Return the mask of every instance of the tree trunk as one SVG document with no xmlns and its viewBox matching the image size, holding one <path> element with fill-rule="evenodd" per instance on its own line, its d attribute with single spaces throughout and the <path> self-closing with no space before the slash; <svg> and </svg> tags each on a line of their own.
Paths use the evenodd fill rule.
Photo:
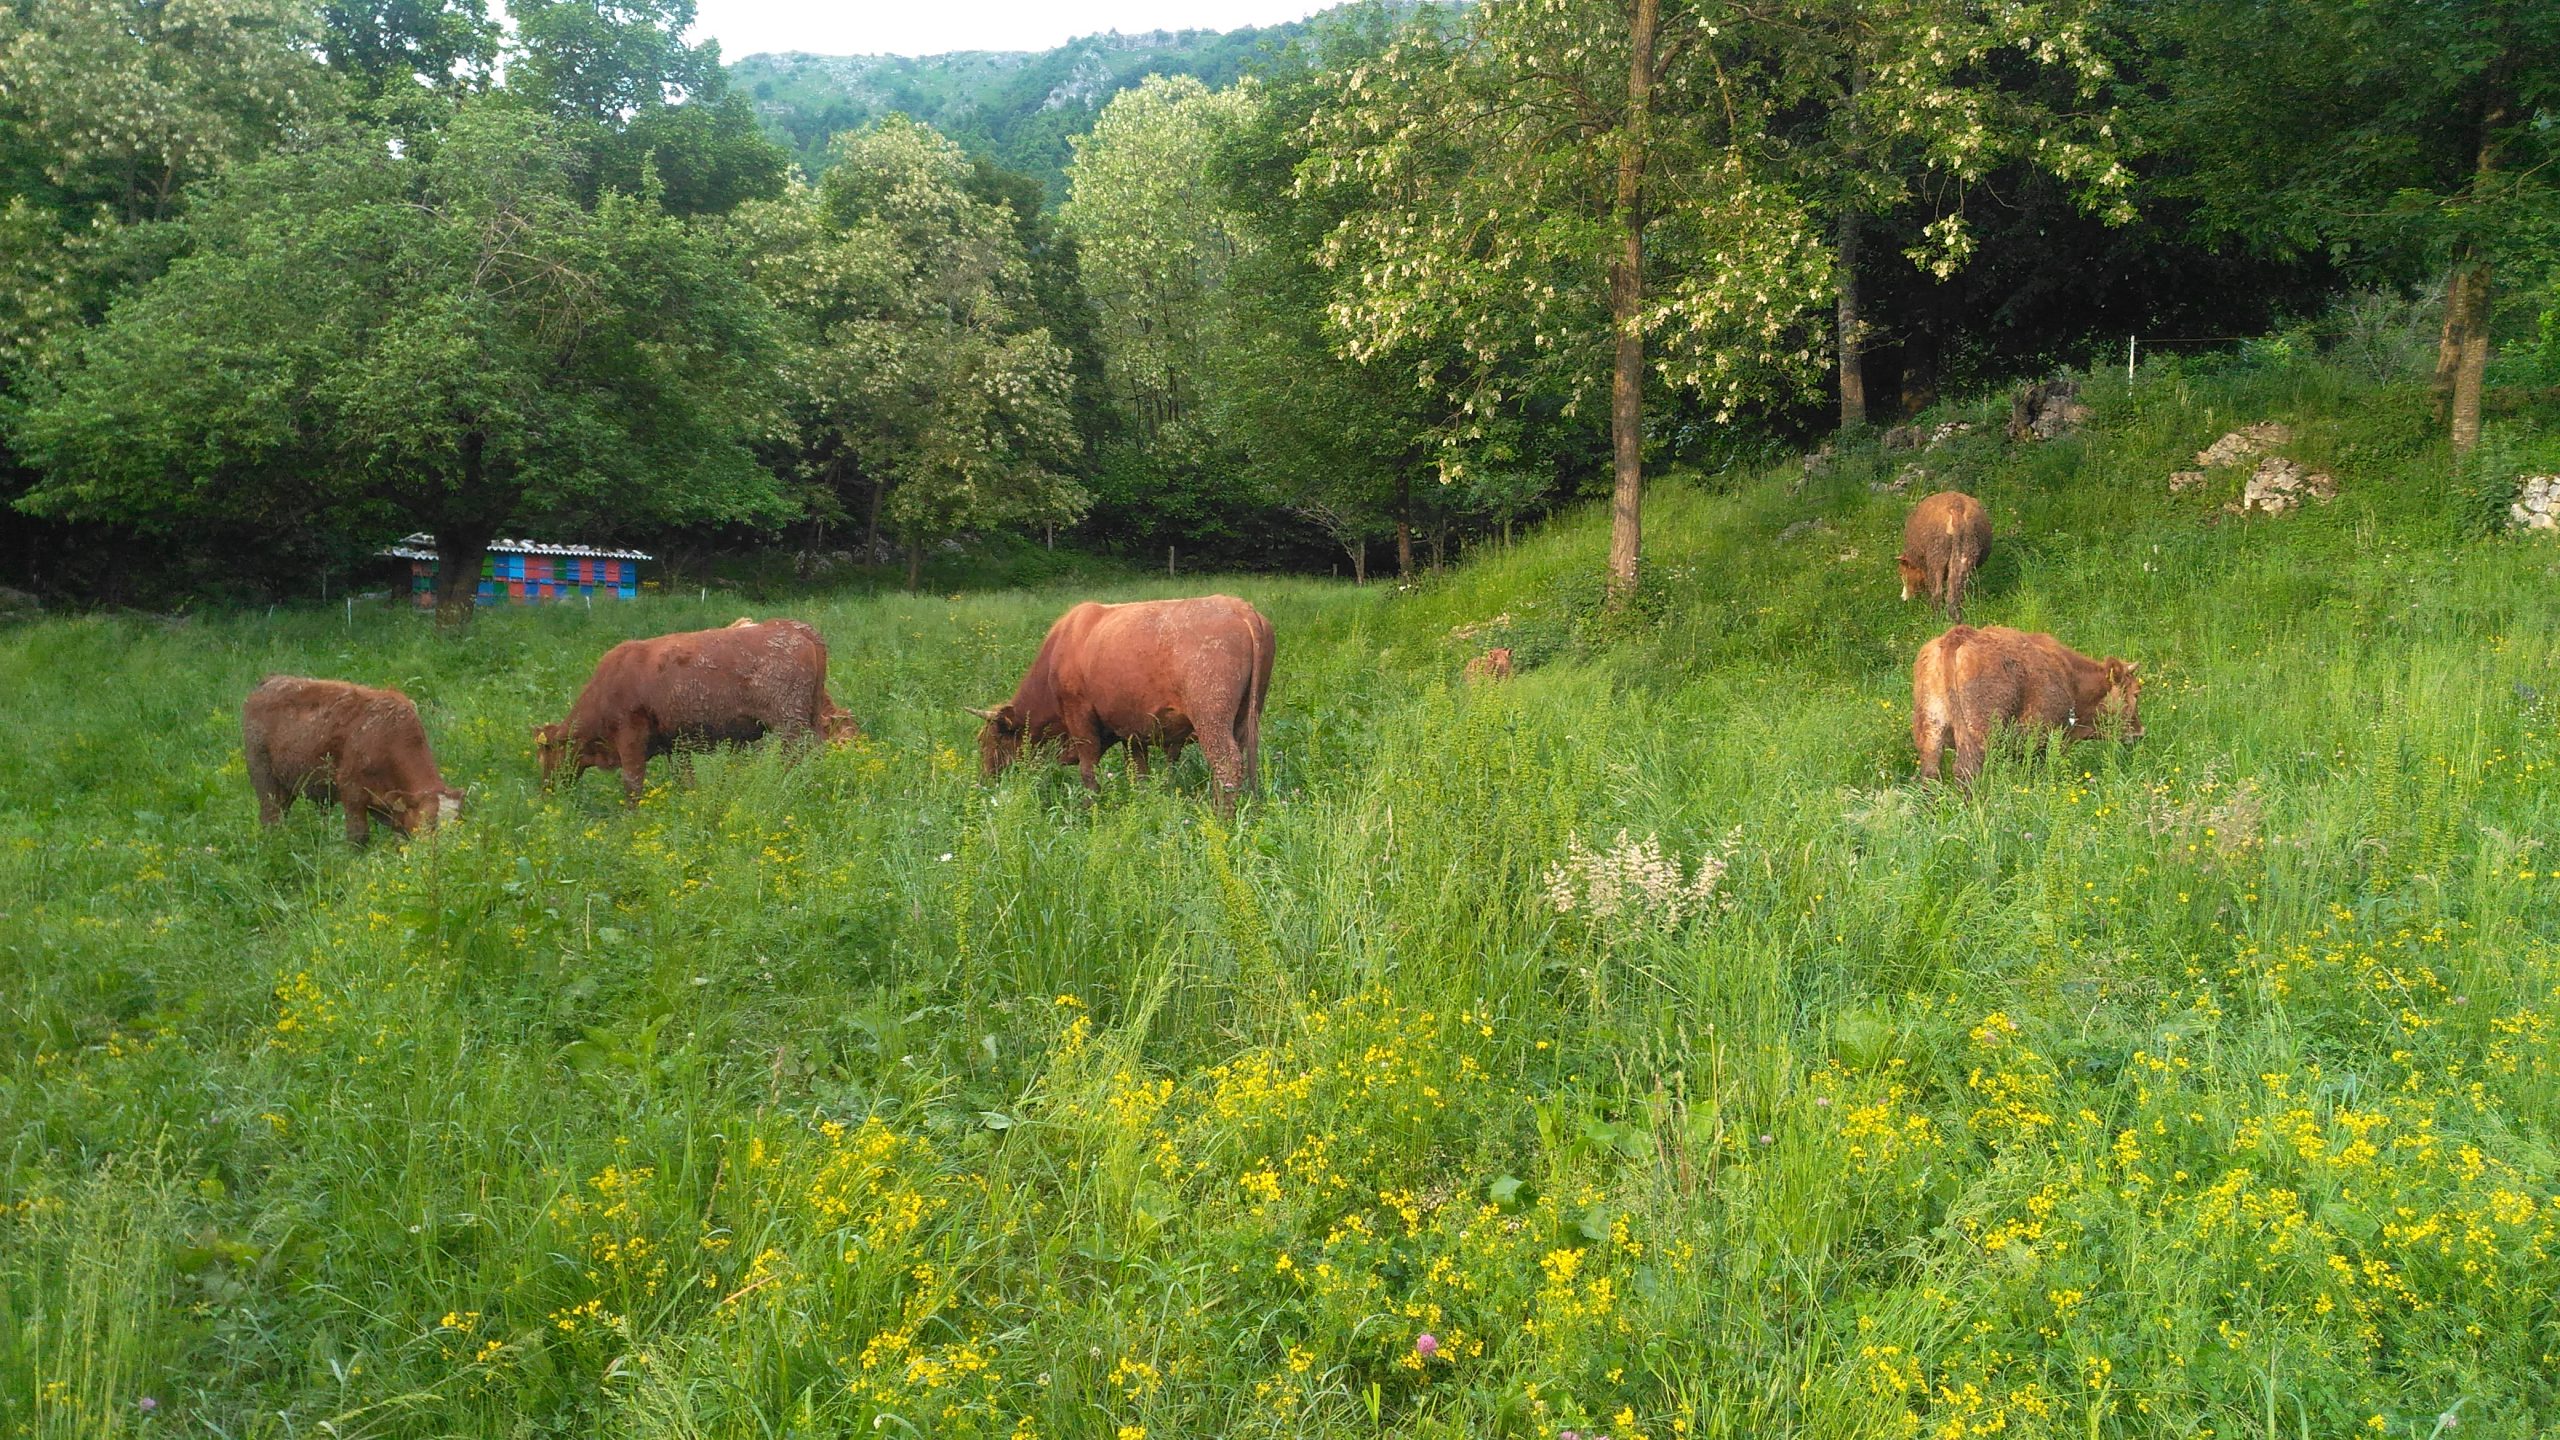
<svg viewBox="0 0 2560 1440">
<path fill-rule="evenodd" d="M 1867 331 L 1861 312 L 1858 269 L 1861 241 L 1858 216 L 1842 216 L 1838 227 L 1836 261 L 1838 290 L 1837 319 L 1839 370 L 1839 428 L 1845 431 L 1863 428 L 1868 422 L 1865 367 Z"/>
<path fill-rule="evenodd" d="M 1398 572 L 1400 579 L 1409 581 L 1413 575 L 1412 508 L 1412 484 L 1409 476 L 1399 482 L 1398 510 L 1396 522 L 1396 541 Z"/>
<path fill-rule="evenodd" d="M 437 624 L 440 630 L 453 631 L 467 626 L 472 618 L 484 557 L 504 517 L 488 504 L 490 489 L 486 472 L 486 435 L 474 429 L 462 435 L 460 486 L 454 509 L 471 512 L 466 515 L 446 514 L 438 517 L 435 529 L 438 564 L 436 591 Z"/>
<path fill-rule="evenodd" d="M 2485 369 L 2489 354 L 2493 273 L 2489 261 L 2479 259 L 2468 270 L 2468 280 L 2463 288 L 2464 306 L 2458 329 L 2459 347 L 2451 395 L 2449 428 L 2452 448 L 2456 457 L 2466 455 L 2477 446 L 2481 432 L 2481 411 Z"/>
<path fill-rule="evenodd" d="M 1641 326 L 1644 208 L 1643 178 L 1649 130 L 1649 103 L 1659 19 L 1659 0 L 1635 0 L 1628 98 L 1616 178 L 1615 216 L 1619 229 L 1619 251 L 1610 268 L 1610 311 L 1615 343 L 1612 383 L 1613 498 L 1607 587 L 1612 603 L 1627 600 L 1637 588 L 1641 533 L 1643 336 Z"/>
<path fill-rule="evenodd" d="M 921 537 L 910 536 L 907 543 L 907 569 L 906 588 L 911 594 L 920 591 L 921 573 L 924 556 L 924 543 Z"/>
<path fill-rule="evenodd" d="M 880 520 L 886 485 L 885 477 L 874 477 L 868 508 L 868 518 L 862 563 L 867 566 L 877 563 L 880 534 Z"/>
<path fill-rule="evenodd" d="M 472 618 L 482 567 L 492 537 L 489 533 L 447 524 L 436 531 L 437 573 L 435 590 L 437 626 L 448 631 L 465 628 Z"/>
<path fill-rule="evenodd" d="M 2482 391 L 2489 348 L 2492 313 L 2493 261 L 2466 240 L 2460 248 L 2455 285 L 2449 286 L 2447 323 L 2439 355 L 2439 385 L 2444 384 L 2447 358 L 2452 361 L 2449 391 L 2449 432 L 2454 455 L 2466 456 L 2480 439 Z M 2491 189 L 2490 180 L 2502 168 L 2504 133 L 2512 107 L 2510 54 L 2495 63 L 2486 79 L 2480 111 L 2475 166 L 2470 189 L 2475 202 Z"/>
<path fill-rule="evenodd" d="M 2440 332 L 2439 351 L 2433 382 L 2439 421 L 2445 420 L 2449 413 L 2462 351 L 2463 323 L 2467 310 L 2467 293 L 2472 266 L 2470 251 L 2466 248 L 2457 256 L 2446 278 L 2443 320 Z"/>
<path fill-rule="evenodd" d="M 1355 585 L 1366 585 L 1366 558 L 1367 544 L 1365 538 L 1347 547 L 1353 566 Z"/>
</svg>

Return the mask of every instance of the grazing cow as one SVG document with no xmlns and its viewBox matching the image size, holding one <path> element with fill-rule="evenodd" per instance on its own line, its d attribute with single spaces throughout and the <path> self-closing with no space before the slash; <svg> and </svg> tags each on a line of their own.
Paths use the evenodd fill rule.
<svg viewBox="0 0 2560 1440">
<path fill-rule="evenodd" d="M 1907 519 L 1899 566 L 1904 602 L 1919 594 L 1939 602 L 1948 620 L 1960 622 L 1963 593 L 1971 573 L 1985 561 L 1993 536 L 1988 511 L 1973 496 L 1951 491 L 1931 495 L 1916 505 Z"/>
<path fill-rule="evenodd" d="M 970 712 L 985 721 L 979 740 L 984 771 L 991 777 L 1015 762 L 1026 744 L 1036 746 L 1064 739 L 1059 761 L 1079 765 L 1085 786 L 1098 789 L 1094 767 L 1114 743 L 1129 741 L 1132 769 L 1147 774 L 1146 745 L 1160 745 L 1171 764 L 1185 742 L 1197 737 L 1215 778 L 1215 800 L 1220 813 L 1232 815 L 1235 794 L 1258 782 L 1259 725 L 1276 653 L 1272 627 L 1249 602 L 1222 595 L 1113 605 L 1086 602 L 1073 607 L 1052 626 L 1010 703 Z"/>
<path fill-rule="evenodd" d="M 770 733 L 796 739 L 816 735 L 835 743 L 859 734 L 849 714 L 837 706 L 826 690 L 827 648 L 813 628 L 796 620 L 740 621 L 722 629 L 681 633 L 620 643 L 604 655 L 563 723 L 536 728 L 540 763 L 547 784 L 566 761 L 572 783 L 588 768 L 619 769 L 628 800 L 640 796 L 647 761 L 654 756 L 755 741 Z"/>
<path fill-rule="evenodd" d="M 1923 777 L 1939 779 L 1942 750 L 1951 738 L 1955 747 L 1954 779 L 1966 784 L 1979 772 L 1993 727 L 2004 724 L 2031 731 L 2061 730 L 2067 740 L 2087 739 L 2110 731 L 2127 741 L 2140 738 L 2138 664 L 2113 657 L 2093 659 L 2061 645 L 2050 634 L 1957 625 L 1921 647 L 1914 668 L 1913 736 Z"/>
<path fill-rule="evenodd" d="M 444 785 L 415 705 L 402 692 L 328 680 L 270 675 L 248 695 L 241 712 L 244 759 L 263 825 L 276 825 L 298 797 L 344 806 L 347 839 L 356 846 L 367 844 L 376 817 L 407 837 L 457 815 L 464 793 Z"/>
<path fill-rule="evenodd" d="M 1464 667 L 1464 678 L 1468 683 L 1506 681 L 1514 677 L 1513 652 L 1508 647 L 1496 647 L 1477 657 L 1470 659 Z"/>
</svg>

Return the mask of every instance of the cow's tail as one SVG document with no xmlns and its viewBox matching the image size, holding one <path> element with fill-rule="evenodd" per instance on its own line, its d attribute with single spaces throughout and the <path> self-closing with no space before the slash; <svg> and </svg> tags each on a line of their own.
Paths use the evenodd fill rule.
<svg viewBox="0 0 2560 1440">
<path fill-rule="evenodd" d="M 1938 578 L 1940 598 L 1949 621 L 1961 622 L 1962 593 L 1971 569 L 1971 560 L 1958 519 L 1951 516 L 1947 521 L 1940 554 L 1941 572 Z"/>
<path fill-rule="evenodd" d="M 1254 647 L 1254 655 L 1248 687 L 1238 720 L 1237 739 L 1245 770 L 1247 790 L 1258 788 L 1259 768 L 1259 727 L 1271 680 L 1276 652 L 1275 633 L 1267 620 L 1254 610 L 1249 628 Z"/>
</svg>

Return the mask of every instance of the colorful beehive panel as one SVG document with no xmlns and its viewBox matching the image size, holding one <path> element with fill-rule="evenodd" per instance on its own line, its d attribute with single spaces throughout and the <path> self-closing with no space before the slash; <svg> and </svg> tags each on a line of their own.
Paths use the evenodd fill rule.
<svg viewBox="0 0 2560 1440">
<path fill-rule="evenodd" d="M 483 603 L 541 603 L 577 598 L 587 601 L 636 598 L 639 586 L 638 563 L 653 558 L 644 552 L 516 540 L 498 540 L 491 545 L 483 563 L 476 599 Z M 380 553 L 409 561 L 412 601 L 422 609 L 434 606 L 437 566 L 433 535 L 423 533 L 409 536 Z"/>
</svg>

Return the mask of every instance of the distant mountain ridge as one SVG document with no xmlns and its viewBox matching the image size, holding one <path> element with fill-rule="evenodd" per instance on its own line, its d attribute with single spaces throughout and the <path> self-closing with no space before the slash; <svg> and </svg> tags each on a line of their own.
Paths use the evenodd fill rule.
<svg viewBox="0 0 2560 1440">
<path fill-rule="evenodd" d="M 931 56 L 826 56 L 795 52 L 746 55 L 728 66 L 733 85 L 748 97 L 766 130 L 813 173 L 822 167 L 831 136 L 897 111 L 924 121 L 997 163 L 1040 179 L 1054 195 L 1063 193 L 1071 136 L 1086 133 L 1109 98 L 1152 74 L 1195 76 L 1212 87 L 1226 86 L 1306 32 L 1313 20 L 1221 32 L 1201 29 L 1089 35 L 1047 51 L 963 51 Z"/>
</svg>

